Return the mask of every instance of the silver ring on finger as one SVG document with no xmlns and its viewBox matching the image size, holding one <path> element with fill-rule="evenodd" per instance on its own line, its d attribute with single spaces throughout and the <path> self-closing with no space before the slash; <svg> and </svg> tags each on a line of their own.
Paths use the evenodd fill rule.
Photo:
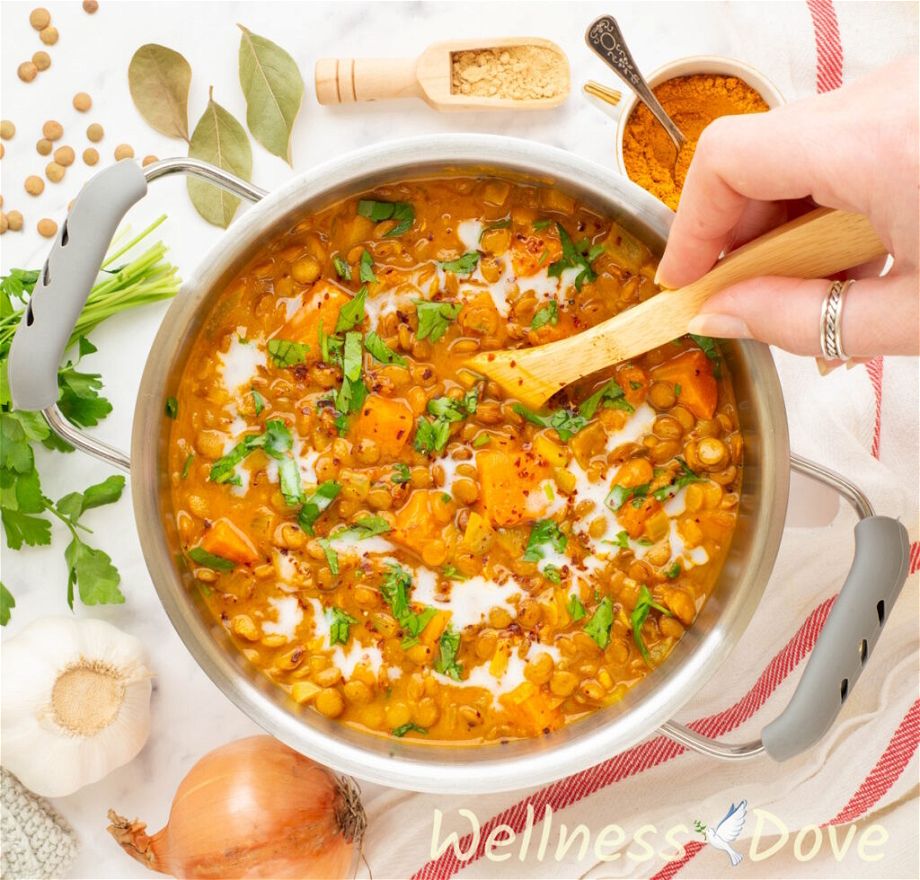
<svg viewBox="0 0 920 880">
<path fill-rule="evenodd" d="M 853 280 L 835 281 L 830 284 L 826 295 L 822 303 L 820 321 L 820 345 L 822 354 L 825 359 L 831 361 L 847 361 L 849 357 L 844 350 L 842 336 L 843 313 L 844 301 L 847 292 L 852 284 Z"/>
</svg>

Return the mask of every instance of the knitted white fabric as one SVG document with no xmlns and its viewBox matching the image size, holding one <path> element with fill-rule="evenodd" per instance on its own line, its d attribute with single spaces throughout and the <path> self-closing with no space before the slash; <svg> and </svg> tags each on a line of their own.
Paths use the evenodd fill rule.
<svg viewBox="0 0 920 880">
<path fill-rule="evenodd" d="M 76 855 L 77 843 L 74 833 L 65 820 L 43 799 L 31 793 L 6 769 L 0 768 L 0 879 L 5 880 L 51 880 L 62 876 Z"/>
</svg>

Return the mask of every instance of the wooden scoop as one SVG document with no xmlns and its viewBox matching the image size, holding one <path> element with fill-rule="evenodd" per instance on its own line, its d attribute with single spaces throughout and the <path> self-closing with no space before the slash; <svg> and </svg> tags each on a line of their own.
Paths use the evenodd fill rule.
<svg viewBox="0 0 920 880">
<path fill-rule="evenodd" d="M 506 392 L 532 408 L 539 408 L 556 392 L 582 377 L 650 350 L 688 333 L 688 324 L 711 295 L 735 283 L 764 275 L 806 278 L 825 277 L 888 254 L 866 216 L 821 208 L 790 222 L 733 251 L 703 277 L 682 289 L 665 291 L 579 334 L 535 348 L 482 353 L 466 362 L 466 367 L 496 381 Z"/>
<path fill-rule="evenodd" d="M 568 61 L 562 49 L 551 41 L 533 37 L 494 37 L 490 38 L 443 42 L 432 45 L 417 58 L 336 59 L 332 58 L 318 59 L 315 68 L 315 89 L 319 103 L 326 105 L 411 97 L 421 98 L 434 108 L 443 111 L 487 109 L 547 109 L 557 106 L 565 100 L 570 90 L 570 77 Z M 534 46 L 557 55 L 564 73 L 564 82 L 559 94 L 549 98 L 529 99 L 514 99 L 455 94 L 451 91 L 452 54 L 465 51 L 504 48 L 518 46 Z"/>
</svg>

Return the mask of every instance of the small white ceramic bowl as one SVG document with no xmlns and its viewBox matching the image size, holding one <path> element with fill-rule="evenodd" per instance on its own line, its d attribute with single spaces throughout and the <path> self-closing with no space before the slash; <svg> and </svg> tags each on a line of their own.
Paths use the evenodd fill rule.
<svg viewBox="0 0 920 880">
<path fill-rule="evenodd" d="M 744 63 L 731 58 L 714 56 L 693 56 L 671 61 L 655 70 L 647 79 L 652 89 L 663 82 L 676 77 L 697 74 L 712 74 L 734 76 L 739 78 L 757 91 L 771 109 L 781 106 L 785 100 L 775 85 L 756 69 Z M 628 88 L 624 88 L 617 127 L 617 166 L 619 171 L 628 177 L 623 157 L 623 142 L 626 124 L 638 101 L 637 95 Z"/>
</svg>

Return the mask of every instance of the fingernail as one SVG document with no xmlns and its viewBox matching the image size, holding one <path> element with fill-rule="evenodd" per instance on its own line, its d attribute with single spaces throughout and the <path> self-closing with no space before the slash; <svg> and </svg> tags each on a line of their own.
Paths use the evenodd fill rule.
<svg viewBox="0 0 920 880">
<path fill-rule="evenodd" d="M 707 314 L 700 314 L 691 319 L 688 326 L 689 332 L 698 335 L 710 336 L 720 338 L 752 338 L 752 334 L 746 323 L 741 319 L 735 316 L 722 314 L 711 313 Z"/>
</svg>

